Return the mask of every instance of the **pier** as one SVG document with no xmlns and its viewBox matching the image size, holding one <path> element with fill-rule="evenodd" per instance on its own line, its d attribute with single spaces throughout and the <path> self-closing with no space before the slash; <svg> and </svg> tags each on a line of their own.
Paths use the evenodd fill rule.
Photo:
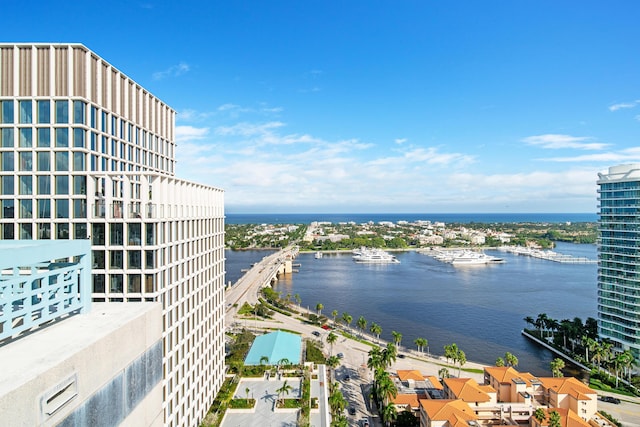
<svg viewBox="0 0 640 427">
<path fill-rule="evenodd" d="M 585 257 L 576 257 L 569 255 L 558 253 L 548 250 L 544 250 L 528 248 L 516 246 L 505 246 L 503 247 L 497 248 L 502 251 L 508 252 L 513 254 L 526 256 L 560 263 L 573 264 L 595 264 L 598 262 Z"/>
</svg>

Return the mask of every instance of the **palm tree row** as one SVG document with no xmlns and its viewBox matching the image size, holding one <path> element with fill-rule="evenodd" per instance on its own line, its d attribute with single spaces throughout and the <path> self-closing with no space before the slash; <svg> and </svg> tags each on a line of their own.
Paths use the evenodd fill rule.
<svg viewBox="0 0 640 427">
<path fill-rule="evenodd" d="M 467 361 L 465 352 L 458 348 L 457 344 L 453 343 L 452 344 L 444 346 L 444 353 L 447 363 L 450 358 L 454 364 L 458 364 L 458 377 L 460 376 L 461 368 Z"/>
<path fill-rule="evenodd" d="M 397 388 L 392 380 L 386 370 L 396 360 L 397 354 L 397 349 L 395 343 L 388 343 L 386 347 L 382 349 L 376 346 L 370 350 L 367 365 L 374 373 L 374 381 L 372 394 L 380 409 L 383 421 L 388 425 L 398 416 L 395 407 L 391 401 L 391 399 L 397 396 Z"/>
</svg>

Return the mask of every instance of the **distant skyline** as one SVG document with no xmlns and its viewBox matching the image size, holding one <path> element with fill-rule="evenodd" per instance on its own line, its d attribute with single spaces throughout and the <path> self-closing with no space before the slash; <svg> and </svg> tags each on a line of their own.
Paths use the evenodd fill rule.
<svg viewBox="0 0 640 427">
<path fill-rule="evenodd" d="M 27 9 L 16 1 L 3 4 L 3 42 L 75 42 L 83 44 L 177 110 L 177 176 L 225 189 L 226 211 L 230 213 L 421 212 L 597 212 L 596 174 L 616 164 L 640 162 L 640 57 L 638 53 L 640 2 L 634 1 L 418 1 L 195 1 L 91 2 L 73 1 L 33 1 Z"/>
</svg>

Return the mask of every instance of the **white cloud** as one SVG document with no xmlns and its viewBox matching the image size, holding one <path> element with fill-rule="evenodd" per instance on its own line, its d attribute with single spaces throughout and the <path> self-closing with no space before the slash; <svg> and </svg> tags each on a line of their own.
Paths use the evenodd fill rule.
<svg viewBox="0 0 640 427">
<path fill-rule="evenodd" d="M 205 138 L 209 132 L 209 128 L 205 127 L 203 128 L 199 128 L 191 126 L 176 126 L 175 130 L 176 132 L 175 138 L 177 143 L 181 143 L 186 141 L 199 140 Z"/>
<path fill-rule="evenodd" d="M 640 104 L 640 100 L 634 100 L 636 101 L 615 104 L 608 107 L 611 112 L 616 111 L 622 109 L 624 109 L 633 108 L 639 104 Z"/>
<path fill-rule="evenodd" d="M 407 138 L 397 138 L 393 141 L 397 144 L 399 144 L 399 145 L 404 143 L 407 142 Z"/>
<path fill-rule="evenodd" d="M 182 62 L 178 64 L 170 67 L 163 71 L 154 72 L 151 77 L 155 80 L 161 80 L 170 77 L 177 77 L 186 73 L 190 70 L 190 65 L 186 63 Z"/>
<path fill-rule="evenodd" d="M 634 147 L 616 152 L 610 152 L 568 157 L 558 157 L 541 159 L 543 160 L 555 162 L 597 162 L 611 164 L 615 163 L 636 162 L 640 162 L 640 147 Z"/>
<path fill-rule="evenodd" d="M 538 146 L 547 149 L 562 149 L 567 148 L 587 150 L 601 150 L 611 145 L 610 144 L 595 142 L 587 142 L 595 139 L 591 137 L 577 137 L 569 135 L 557 134 L 544 134 L 542 135 L 536 135 L 524 138 L 522 141 L 529 145 Z"/>
</svg>

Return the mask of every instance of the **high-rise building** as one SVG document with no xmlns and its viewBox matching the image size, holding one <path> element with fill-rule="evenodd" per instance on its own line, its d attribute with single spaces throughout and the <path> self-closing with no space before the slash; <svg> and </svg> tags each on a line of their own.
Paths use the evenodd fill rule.
<svg viewBox="0 0 640 427">
<path fill-rule="evenodd" d="M 165 426 L 197 426 L 205 415 L 223 380 L 224 358 L 224 209 L 223 190 L 179 179 L 175 175 L 175 111 L 135 82 L 81 44 L 0 44 L 0 239 L 90 239 L 92 243 L 92 281 L 94 301 L 116 302 L 161 301 L 163 308 L 163 382 Z"/>
<path fill-rule="evenodd" d="M 607 173 L 599 174 L 599 237 L 598 260 L 598 327 L 600 337 L 611 340 L 617 350 L 631 350 L 636 359 L 640 358 L 640 164 L 628 164 L 610 167 Z"/>
</svg>

